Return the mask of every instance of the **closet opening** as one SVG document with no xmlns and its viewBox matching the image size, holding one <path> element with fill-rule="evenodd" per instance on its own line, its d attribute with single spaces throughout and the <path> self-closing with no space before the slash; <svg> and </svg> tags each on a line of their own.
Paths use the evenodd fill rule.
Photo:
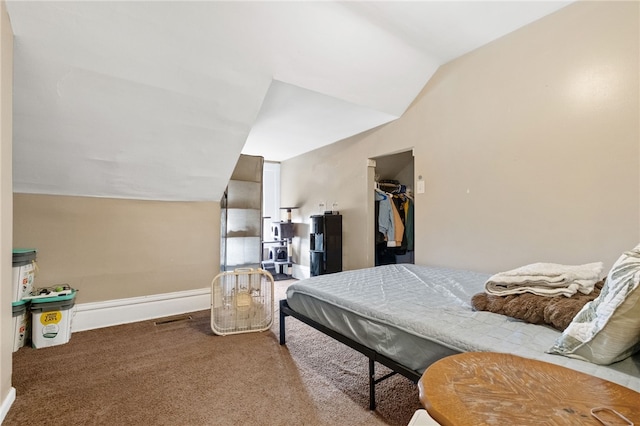
<svg viewBox="0 0 640 426">
<path fill-rule="evenodd" d="M 371 184 L 371 192 L 370 196 L 373 200 L 373 220 L 371 220 L 373 237 L 373 262 L 375 266 L 400 263 L 415 263 L 414 224 L 414 158 L 412 150 L 377 157 L 370 159 L 369 164 L 370 170 L 369 179 L 373 178 Z"/>
</svg>

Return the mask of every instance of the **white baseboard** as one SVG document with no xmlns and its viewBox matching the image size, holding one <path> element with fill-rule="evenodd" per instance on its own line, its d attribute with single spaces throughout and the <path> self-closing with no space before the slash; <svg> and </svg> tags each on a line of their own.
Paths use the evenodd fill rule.
<svg viewBox="0 0 640 426">
<path fill-rule="evenodd" d="M 0 409 L 0 424 L 3 422 L 11 407 L 16 398 L 16 389 L 13 387 L 11 387 L 7 395 L 2 402 Z"/>
<path fill-rule="evenodd" d="M 169 293 L 148 296 L 80 304 L 75 305 L 71 327 L 72 332 L 76 332 L 129 323 L 202 310 L 210 309 L 211 303 L 210 288 L 200 289 Z"/>
</svg>

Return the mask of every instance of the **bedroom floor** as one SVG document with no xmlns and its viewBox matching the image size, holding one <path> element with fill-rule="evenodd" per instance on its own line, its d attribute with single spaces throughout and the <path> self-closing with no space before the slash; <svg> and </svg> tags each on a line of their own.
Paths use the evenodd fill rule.
<svg viewBox="0 0 640 426">
<path fill-rule="evenodd" d="M 45 424 L 53 421 L 66 424 L 145 424 L 234 425 L 246 424 L 265 425 L 288 424 L 328 425 L 406 425 L 420 406 L 415 385 L 402 377 L 395 377 L 377 386 L 379 406 L 375 412 L 368 411 L 367 359 L 362 355 L 293 319 L 287 320 L 287 346 L 279 346 L 277 316 L 271 331 L 216 337 L 210 329 L 210 311 L 198 311 L 181 320 L 160 325 L 148 321 L 75 333 L 67 344 L 43 349 L 22 348 L 13 355 L 13 384 L 17 392 L 17 398 L 2 425 Z M 275 282 L 275 302 L 285 297 L 286 288 L 296 280 Z"/>
</svg>

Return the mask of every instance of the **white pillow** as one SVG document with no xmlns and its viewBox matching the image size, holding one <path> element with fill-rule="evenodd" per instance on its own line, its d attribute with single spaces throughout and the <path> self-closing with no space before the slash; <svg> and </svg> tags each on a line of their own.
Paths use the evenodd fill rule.
<svg viewBox="0 0 640 426">
<path fill-rule="evenodd" d="M 631 355 L 640 349 L 640 272 L 640 244 L 631 250 L 622 254 L 610 271 L 599 296 L 581 309 L 548 352 L 605 365 L 619 361 Z"/>
</svg>

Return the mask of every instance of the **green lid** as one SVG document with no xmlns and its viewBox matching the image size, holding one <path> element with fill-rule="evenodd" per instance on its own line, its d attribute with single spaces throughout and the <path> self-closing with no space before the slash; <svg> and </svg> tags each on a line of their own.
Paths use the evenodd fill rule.
<svg viewBox="0 0 640 426">
<path fill-rule="evenodd" d="M 34 253 L 38 251 L 36 249 L 28 248 L 14 248 L 13 250 L 13 254 L 25 254 Z"/>
<path fill-rule="evenodd" d="M 28 249 L 19 248 L 13 249 L 12 262 L 12 266 L 23 266 L 28 264 L 36 260 L 36 253 L 37 253 L 35 249 Z"/>
<path fill-rule="evenodd" d="M 21 300 L 19 301 L 12 302 L 12 316 L 16 317 L 27 312 L 27 301 L 23 300 Z"/>
</svg>

